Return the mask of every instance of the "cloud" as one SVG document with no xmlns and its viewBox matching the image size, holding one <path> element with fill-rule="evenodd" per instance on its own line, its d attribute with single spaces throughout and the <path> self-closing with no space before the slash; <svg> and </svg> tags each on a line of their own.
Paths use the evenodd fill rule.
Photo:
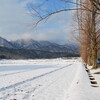
<svg viewBox="0 0 100 100">
<path fill-rule="evenodd" d="M 27 10 L 20 4 L 22 3 L 18 3 L 18 0 L 0 0 L 0 5 L 1 3 L 0 8 L 0 27 L 2 30 L 3 34 L 7 35 L 7 36 L 15 33 L 18 34 L 20 34 L 28 30 L 25 26 L 27 24 L 31 22 L 32 22 L 32 18 L 27 14 L 26 13 Z"/>
<path fill-rule="evenodd" d="M 64 43 L 69 39 L 71 38 L 71 35 L 69 34 L 71 29 L 70 24 L 71 26 L 73 12 L 63 12 L 52 16 L 45 22 L 43 22 L 35 29 L 34 30 L 28 27 L 28 25 L 32 23 L 33 21 L 32 17 L 28 14 L 27 15 L 28 10 L 27 10 L 26 6 L 29 1 L 32 2 L 36 2 L 36 0 L 0 0 L 0 5 L 1 3 L 0 10 L 0 36 L 1 36 L 8 39 L 12 39 L 27 38 L 33 38 L 35 40 L 48 40 L 54 42 L 60 43 L 60 44 Z"/>
<path fill-rule="evenodd" d="M 57 14 L 50 17 L 47 22 L 41 23 L 40 27 L 39 25 L 37 30 L 35 34 L 34 32 L 35 38 L 36 36 L 38 40 L 44 40 L 42 39 L 51 41 L 56 42 L 61 44 L 68 43 L 66 42 L 72 38 L 72 36 L 71 32 L 72 28 L 71 26 L 72 20 L 73 12 L 64 12 Z"/>
</svg>

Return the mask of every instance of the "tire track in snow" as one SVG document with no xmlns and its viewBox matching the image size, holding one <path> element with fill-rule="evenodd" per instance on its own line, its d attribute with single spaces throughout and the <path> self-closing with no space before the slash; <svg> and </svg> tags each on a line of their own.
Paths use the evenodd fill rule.
<svg viewBox="0 0 100 100">
<path fill-rule="evenodd" d="M 24 100 L 24 98 L 26 98 L 27 97 L 27 100 L 33 100 L 32 97 L 37 95 L 48 88 L 56 82 L 62 77 L 65 75 L 66 71 L 63 73 L 59 75 L 56 78 L 52 79 L 53 80 L 45 84 L 45 86 L 42 87 L 40 87 L 41 85 L 40 86 L 36 86 L 36 87 L 30 87 L 33 88 L 32 90 L 28 89 L 25 92 L 29 93 L 29 94 L 26 94 L 23 96 L 22 100 Z M 39 90 L 35 92 L 36 89 L 39 88 Z M 29 99 L 30 97 L 31 99 Z M 68 67 L 68 66 L 67 66 Z M 43 78 L 43 77 L 42 77 Z M 35 92 L 35 93 L 34 92 Z M 14 93 L 13 93 L 14 94 Z M 15 93 L 16 94 L 16 93 Z M 26 100 L 26 99 L 25 99 Z"/>
<path fill-rule="evenodd" d="M 17 74 L 25 72 L 29 72 L 27 71 L 19 71 L 17 72 L 5 74 L 1 74 L 0 77 L 11 75 Z M 28 70 L 31 71 L 33 70 Z"/>
<path fill-rule="evenodd" d="M 0 92 L 4 91 L 9 89 L 23 84 L 31 81 L 42 77 L 46 75 L 51 74 L 55 72 L 70 66 L 73 64 L 69 64 L 69 65 L 62 67 L 52 71 L 39 75 L 34 77 L 20 82 L 10 85 L 6 87 L 0 88 Z"/>
<path fill-rule="evenodd" d="M 33 93 L 34 93 L 34 92 L 36 89 L 40 89 L 35 93 L 35 96 L 43 90 L 47 89 L 49 87 L 54 84 L 54 83 L 57 82 L 59 78 L 60 79 L 66 73 L 66 71 L 63 73 L 57 76 L 56 78 L 52 79 L 52 81 L 49 82 L 49 83 L 46 83 L 46 85 L 45 86 L 41 87 L 41 85 L 40 84 L 38 84 L 34 87 L 28 85 L 29 86 L 28 89 L 25 89 L 25 88 L 27 88 L 27 86 L 20 87 L 20 91 L 22 91 L 23 92 L 24 91 L 24 95 L 23 95 L 21 100 L 24 100 L 25 99 L 25 100 L 33 100 L 29 98 L 32 98 L 32 95 L 34 95 Z M 5 97 L 3 97 L 4 100 L 7 100 L 10 99 L 11 96 L 15 96 L 15 93 L 16 95 L 20 95 L 15 92 L 18 92 L 18 91 L 12 92 L 11 95 L 7 95 Z M 24 87 L 25 91 L 23 90 L 23 87 Z M 12 99 L 17 97 L 13 97 Z M 19 90 L 19 89 L 16 88 L 17 90 Z M 45 77 L 42 77 L 40 79 Z M 61 71 L 63 71 L 62 69 Z M 52 74 L 54 74 L 53 72 Z M 24 83 L 27 84 L 27 83 Z M 32 88 L 30 89 L 30 88 Z M 68 65 L 67 65 L 68 66 Z M 48 74 L 49 75 L 49 74 Z M 47 76 L 47 75 L 46 75 Z M 23 84 L 22 84 L 23 85 Z M 22 90 L 23 90 L 23 91 Z"/>
<path fill-rule="evenodd" d="M 1 74 L 0 77 L 4 77 L 5 76 L 17 74 L 25 72 L 34 71 L 32 70 L 37 70 L 39 68 L 33 68 L 35 69 L 31 69 L 27 71 L 26 70 L 24 71 L 19 71 L 11 73 L 5 74 Z"/>
</svg>

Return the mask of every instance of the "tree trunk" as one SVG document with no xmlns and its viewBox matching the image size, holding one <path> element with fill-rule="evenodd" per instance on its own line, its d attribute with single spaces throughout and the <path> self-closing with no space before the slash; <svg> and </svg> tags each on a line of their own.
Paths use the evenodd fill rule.
<svg viewBox="0 0 100 100">
<path fill-rule="evenodd" d="M 93 65 L 93 69 L 96 69 L 97 67 L 97 60 L 96 62 L 97 58 L 97 52 L 96 39 L 96 10 L 95 6 L 94 6 L 92 1 L 91 0 L 92 12 L 92 27 L 91 25 L 92 29 L 91 27 L 92 31 L 92 55 Z"/>
</svg>

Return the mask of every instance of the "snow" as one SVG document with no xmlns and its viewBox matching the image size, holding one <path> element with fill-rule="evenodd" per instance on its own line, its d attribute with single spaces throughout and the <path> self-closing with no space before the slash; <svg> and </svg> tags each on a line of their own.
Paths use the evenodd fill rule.
<svg viewBox="0 0 100 100">
<path fill-rule="evenodd" d="M 100 94 L 100 87 L 92 87 L 87 73 L 85 70 L 85 68 L 82 63 L 80 59 L 81 58 L 77 59 L 45 59 L 37 60 L 39 59 L 34 60 L 28 59 L 30 60 L 1 60 L 0 63 L 0 100 L 43 100 L 100 100 L 99 96 Z M 93 74 L 94 73 L 92 69 L 92 72 L 91 72 L 97 80 L 99 86 L 100 86 L 100 75 Z"/>
<path fill-rule="evenodd" d="M 67 93 L 69 93 L 68 97 L 69 95 L 68 100 L 100 100 L 100 89 L 100 84 L 97 85 L 99 86 L 99 87 L 94 87 L 90 86 L 93 85 L 89 82 L 91 81 L 89 78 L 88 74 L 85 70 L 85 68 L 82 64 L 80 68 L 80 69 L 76 76 L 74 77 L 76 77 L 75 80 L 74 80 L 69 92 Z M 100 75 L 98 75 L 98 81 L 97 79 L 98 84 L 100 81 Z M 92 73 L 92 75 L 95 79 L 95 75 L 93 75 L 93 74 L 90 70 L 90 73 Z"/>
</svg>

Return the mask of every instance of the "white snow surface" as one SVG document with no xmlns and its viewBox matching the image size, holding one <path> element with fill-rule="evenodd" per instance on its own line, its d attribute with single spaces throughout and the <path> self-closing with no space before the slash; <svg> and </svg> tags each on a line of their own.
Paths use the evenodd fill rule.
<svg viewBox="0 0 100 100">
<path fill-rule="evenodd" d="M 35 60 L 1 60 L 0 63 L 0 100 L 100 100 L 100 87 L 92 87 L 87 73 L 80 59 L 45 59 L 37 60 L 39 59 Z M 94 75 L 95 78 L 97 78 L 98 84 L 100 86 L 100 75 Z"/>
</svg>

